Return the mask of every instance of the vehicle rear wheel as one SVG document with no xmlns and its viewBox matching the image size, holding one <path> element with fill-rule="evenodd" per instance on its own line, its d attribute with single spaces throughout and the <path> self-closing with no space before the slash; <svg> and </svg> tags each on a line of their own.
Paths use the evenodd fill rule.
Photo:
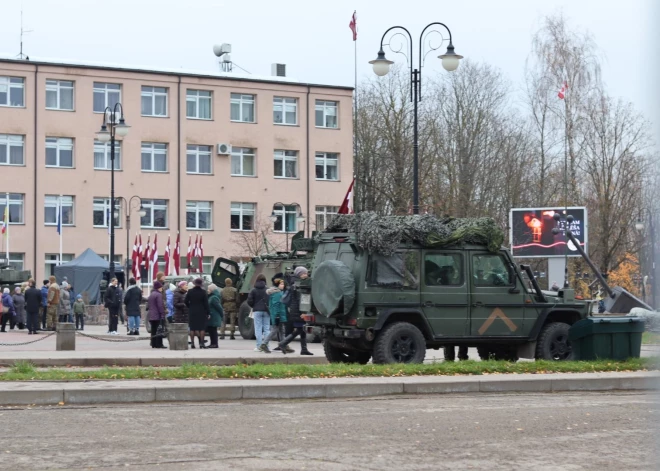
<svg viewBox="0 0 660 471">
<path fill-rule="evenodd" d="M 424 337 L 420 330 L 412 324 L 405 322 L 396 322 L 385 327 L 381 333 L 376 338 L 373 353 L 373 362 L 378 364 L 401 363 L 422 363 L 424 359 L 426 351 L 426 342 Z"/>
<path fill-rule="evenodd" d="M 519 358 L 517 353 L 517 349 L 515 346 L 497 345 L 484 345 L 476 347 L 481 360 L 495 360 L 516 362 Z"/>
<path fill-rule="evenodd" d="M 333 345 L 329 341 L 323 342 L 326 359 L 331 363 L 350 363 L 367 364 L 371 358 L 371 352 L 361 352 L 342 349 Z"/>
<path fill-rule="evenodd" d="M 559 361 L 560 360 L 573 360 L 574 354 L 568 336 L 570 325 L 562 322 L 554 322 L 544 326 L 537 340 L 536 353 L 536 359 L 551 360 Z"/>
<path fill-rule="evenodd" d="M 245 300 L 241 305 L 239 309 L 238 318 L 238 325 L 239 331 L 243 339 L 252 340 L 256 338 L 255 336 L 253 319 L 249 317 L 251 309 Z"/>
</svg>

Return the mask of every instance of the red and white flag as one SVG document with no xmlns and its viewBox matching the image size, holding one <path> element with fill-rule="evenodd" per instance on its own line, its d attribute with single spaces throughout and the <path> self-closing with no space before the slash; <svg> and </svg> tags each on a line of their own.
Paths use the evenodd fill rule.
<svg viewBox="0 0 660 471">
<path fill-rule="evenodd" d="M 198 250 L 198 255 L 197 253 L 198 259 L 198 271 L 199 273 L 203 273 L 203 248 L 202 235 L 200 235 Z"/>
<path fill-rule="evenodd" d="M 173 255 L 173 267 L 171 275 L 174 276 L 178 276 L 180 272 L 180 235 L 181 234 L 177 233 L 177 237 Z"/>
<path fill-rule="evenodd" d="M 192 254 L 192 257 L 198 257 L 199 249 L 199 234 L 196 234 L 196 237 Z M 190 270 L 194 273 L 198 271 L 195 269 Z"/>
<path fill-rule="evenodd" d="M 156 279 L 156 274 L 158 273 L 159 269 L 158 259 L 157 238 L 157 233 L 156 233 L 154 238 L 154 242 L 152 248 L 151 256 L 152 264 L 152 281 Z"/>
<path fill-rule="evenodd" d="M 132 277 L 136 279 L 136 281 L 140 280 L 140 271 L 138 263 L 139 256 L 138 253 L 139 249 L 138 242 L 138 235 L 136 234 L 135 238 L 132 252 L 131 256 L 132 264 Z"/>
<path fill-rule="evenodd" d="M 567 82 L 565 81 L 558 93 L 558 98 L 560 99 L 564 99 L 568 88 Z"/>
<path fill-rule="evenodd" d="M 138 238 L 139 242 L 138 241 L 137 256 L 137 261 L 136 265 L 137 273 L 139 278 L 136 278 L 136 281 L 141 279 L 141 268 L 143 261 L 142 249 L 143 245 L 142 244 L 141 234 L 142 233 L 138 234 Z"/>
<path fill-rule="evenodd" d="M 357 25 L 356 21 L 357 21 L 356 15 L 356 11 L 355 10 L 350 20 L 349 26 L 352 31 L 353 35 L 353 41 L 356 41 L 357 37 Z"/>
<path fill-rule="evenodd" d="M 189 235 L 189 238 L 187 252 L 186 259 L 187 257 L 187 274 L 191 273 L 191 269 L 192 251 L 192 242 L 191 235 Z"/>
<path fill-rule="evenodd" d="M 165 265 L 164 274 L 165 276 L 169 276 L 171 271 L 171 266 L 172 260 L 171 262 L 170 241 L 170 236 L 168 233 L 168 239 L 164 255 L 165 259 Z"/>
<path fill-rule="evenodd" d="M 151 251 L 150 238 L 150 234 L 149 234 L 143 254 L 143 257 L 142 257 L 146 273 L 147 273 L 147 282 L 150 282 L 149 278 L 150 276 L 150 270 L 149 272 L 151 257 L 150 255 Z"/>
<path fill-rule="evenodd" d="M 338 214 L 353 214 L 353 206 L 352 201 L 353 189 L 355 180 L 354 178 L 343 201 L 338 211 Z"/>
</svg>

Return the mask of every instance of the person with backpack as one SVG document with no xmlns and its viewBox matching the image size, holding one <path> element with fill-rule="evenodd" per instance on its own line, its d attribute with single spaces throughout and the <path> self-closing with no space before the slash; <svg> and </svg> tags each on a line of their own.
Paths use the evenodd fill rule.
<svg viewBox="0 0 660 471">
<path fill-rule="evenodd" d="M 262 351 L 261 347 L 263 339 L 269 335 L 270 331 L 270 317 L 268 311 L 268 295 L 266 287 L 266 278 L 262 273 L 257 276 L 253 289 L 248 293 L 247 304 L 252 308 L 256 342 L 256 346 L 254 351 L 258 352 Z"/>
<path fill-rule="evenodd" d="M 304 267 L 300 266 L 295 268 L 294 273 L 293 282 L 282 298 L 282 303 L 288 307 L 289 318 L 293 323 L 294 331 L 278 344 L 283 354 L 290 353 L 290 349 L 287 348 L 290 342 L 300 335 L 301 350 L 300 355 L 314 355 L 307 349 L 306 333 L 304 329 L 305 322 L 301 319 L 300 305 L 301 295 L 295 284 L 296 280 L 300 281 L 308 278 L 308 270 Z"/>
<path fill-rule="evenodd" d="M 268 343 L 272 340 L 276 339 L 281 342 L 285 337 L 285 326 L 287 322 L 287 307 L 281 301 L 286 284 L 284 280 L 275 278 L 274 283 L 276 285 L 268 290 L 269 298 L 269 307 L 271 327 L 270 332 L 261 345 L 261 350 L 266 353 L 270 353 Z M 287 353 L 293 353 L 293 350 L 286 345 Z"/>
</svg>

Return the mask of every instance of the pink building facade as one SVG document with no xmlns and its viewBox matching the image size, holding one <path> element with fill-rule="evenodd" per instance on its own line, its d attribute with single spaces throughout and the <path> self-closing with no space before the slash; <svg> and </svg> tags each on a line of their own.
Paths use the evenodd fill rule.
<svg viewBox="0 0 660 471">
<path fill-rule="evenodd" d="M 19 60 L 0 59 L 0 215 L 9 203 L 9 226 L 0 253 L 9 252 L 10 264 L 31 271 L 38 280 L 48 276 L 59 261 L 60 237 L 57 231 L 58 208 L 62 208 L 62 261 L 70 261 L 89 247 L 103 257 L 109 255 L 110 179 L 110 145 L 96 140 L 105 107 L 121 102 L 130 132 L 117 146 L 115 165 L 115 195 L 121 198 L 116 221 L 115 261 L 126 264 L 127 215 L 130 219 L 129 243 L 131 251 L 135 235 L 140 231 L 143 241 L 158 234 L 158 250 L 162 256 L 168 237 L 181 236 L 181 254 L 185 255 L 189 237 L 203 236 L 205 271 L 209 271 L 215 257 L 247 257 L 264 232 L 272 245 L 283 250 L 289 238 L 299 230 L 319 230 L 341 204 L 352 179 L 352 88 L 298 83 L 283 77 L 239 77 L 229 73 L 205 74 Z M 141 201 L 145 216 L 139 214 Z"/>
</svg>

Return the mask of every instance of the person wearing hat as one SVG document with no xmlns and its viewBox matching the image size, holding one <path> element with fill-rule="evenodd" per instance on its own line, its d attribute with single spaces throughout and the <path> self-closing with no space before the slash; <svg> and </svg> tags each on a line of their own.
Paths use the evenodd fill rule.
<svg viewBox="0 0 660 471">
<path fill-rule="evenodd" d="M 173 318 L 174 314 L 173 298 L 176 287 L 174 284 L 170 283 L 166 285 L 168 290 L 165 291 L 166 295 L 167 319 L 168 324 L 174 322 Z"/>
<path fill-rule="evenodd" d="M 75 318 L 76 330 L 84 330 L 84 319 L 86 307 L 81 295 L 78 294 L 75 301 L 73 305 L 73 313 Z"/>
<path fill-rule="evenodd" d="M 199 348 L 202 349 L 208 348 L 204 345 L 204 340 L 207 323 L 210 317 L 210 310 L 207 292 L 203 288 L 203 282 L 202 278 L 196 278 L 193 283 L 193 287 L 187 291 L 185 298 L 185 303 L 188 308 L 190 334 L 191 342 L 191 348 L 195 348 L 194 339 L 196 336 L 199 341 Z"/>
<path fill-rule="evenodd" d="M 71 311 L 71 305 L 69 288 L 68 282 L 64 281 L 63 280 L 60 290 L 59 320 L 60 323 L 65 323 L 69 322 L 69 318 Z"/>
<path fill-rule="evenodd" d="M 146 300 L 144 299 L 141 287 L 137 285 L 137 281 L 133 276 L 129 280 L 129 287 L 126 291 L 123 301 L 127 317 L 128 331 L 127 335 L 139 335 L 139 329 L 141 321 L 141 304 Z"/>
<path fill-rule="evenodd" d="M 16 312 L 16 316 L 14 318 L 14 324 L 16 324 L 19 330 L 23 330 L 25 327 L 25 300 L 24 296 L 22 292 L 22 288 L 18 286 L 14 288 L 14 293 L 12 297 Z"/>
<path fill-rule="evenodd" d="M 178 283 L 177 288 L 173 294 L 173 300 L 174 314 L 173 319 L 175 323 L 181 323 L 188 324 L 189 319 L 188 308 L 185 302 L 185 297 L 188 290 L 188 286 L 186 281 L 182 281 Z"/>
<path fill-rule="evenodd" d="M 208 299 L 210 314 L 207 325 L 207 331 L 210 337 L 210 344 L 208 348 L 218 348 L 218 328 L 222 325 L 224 314 L 221 302 L 221 293 L 216 284 L 211 283 L 208 287 Z"/>
<path fill-rule="evenodd" d="M 163 344 L 163 340 L 162 336 L 157 335 L 158 328 L 165 320 L 165 311 L 162 300 L 162 294 L 163 284 L 156 280 L 153 285 L 153 289 L 148 299 L 148 303 L 149 321 L 151 325 L 151 348 L 166 348 Z"/>
<path fill-rule="evenodd" d="M 288 303 L 289 313 L 289 318 L 293 323 L 294 330 L 282 341 L 278 345 L 283 354 L 289 353 L 290 350 L 287 348 L 290 342 L 298 336 L 300 336 L 301 351 L 300 355 L 314 355 L 307 349 L 306 333 L 304 328 L 305 322 L 301 319 L 300 305 L 301 295 L 296 286 L 296 281 L 300 281 L 308 278 L 308 270 L 304 267 L 300 266 L 295 268 L 293 280 L 289 288 L 290 292 L 289 294 L 290 300 Z"/>
<path fill-rule="evenodd" d="M 49 276 L 49 285 L 47 299 L 47 305 L 48 303 L 47 312 L 48 316 L 47 323 L 47 330 L 55 331 L 58 318 L 57 318 L 59 306 L 60 298 L 60 288 L 56 281 L 56 276 Z"/>
<path fill-rule="evenodd" d="M 28 334 L 36 334 L 39 326 L 39 312 L 41 305 L 42 298 L 41 295 L 41 291 L 37 288 L 34 280 L 30 280 L 24 296 L 26 305 L 27 323 Z"/>
<path fill-rule="evenodd" d="M 238 292 L 230 278 L 225 278 L 225 286 L 221 291 L 221 301 L 224 314 L 220 331 L 220 339 L 224 340 L 228 320 L 229 320 L 230 340 L 235 340 L 235 330 L 238 307 Z"/>
</svg>

